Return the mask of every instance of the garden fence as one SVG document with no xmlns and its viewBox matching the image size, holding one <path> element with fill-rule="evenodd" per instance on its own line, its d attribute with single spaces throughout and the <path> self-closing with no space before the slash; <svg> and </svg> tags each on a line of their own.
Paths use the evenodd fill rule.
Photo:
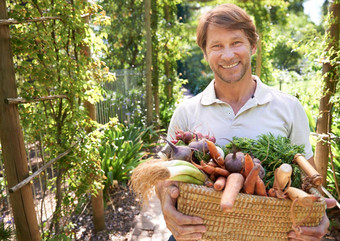
<svg viewBox="0 0 340 241">
<path fill-rule="evenodd" d="M 145 116 L 145 104 L 143 86 L 142 87 L 144 73 L 135 69 L 123 69 L 121 70 L 115 70 L 116 80 L 112 82 L 104 82 L 102 85 L 103 89 L 105 90 L 104 99 L 97 104 L 97 122 L 103 124 L 109 122 L 109 118 L 117 117 L 121 123 L 129 123 L 133 122 L 133 118 Z"/>
<path fill-rule="evenodd" d="M 110 117 L 118 117 L 121 122 L 130 122 L 130 116 L 136 106 L 144 106 L 144 101 L 140 84 L 144 75 L 136 70 L 116 70 L 116 81 L 102 84 L 102 86 L 105 92 L 104 99 L 97 104 L 97 117 L 99 123 L 104 124 L 108 122 Z M 52 164 L 42 172 L 42 175 L 38 175 L 31 181 L 35 207 L 41 234 L 48 228 L 56 205 L 55 196 L 55 166 Z M 34 141 L 27 141 L 33 138 L 24 135 L 25 141 L 25 145 L 30 173 L 30 175 L 38 170 L 47 163 L 46 159 L 51 160 L 51 156 L 44 148 L 43 137 L 44 133 L 40 133 L 38 139 Z M 9 200 L 9 190 L 7 186 L 0 144 L 0 222 L 4 222 L 7 227 L 15 228 Z"/>
</svg>

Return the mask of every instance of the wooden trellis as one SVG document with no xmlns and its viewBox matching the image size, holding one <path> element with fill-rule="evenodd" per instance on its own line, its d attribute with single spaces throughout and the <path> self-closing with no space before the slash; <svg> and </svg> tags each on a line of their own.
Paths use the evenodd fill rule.
<svg viewBox="0 0 340 241">
<path fill-rule="evenodd" d="M 0 137 L 4 166 L 10 193 L 10 202 L 16 227 L 16 240 L 21 241 L 42 240 L 39 230 L 30 181 L 41 173 L 45 169 L 64 156 L 71 152 L 71 150 L 66 151 L 50 161 L 44 166 L 35 172 L 33 175 L 29 176 L 28 164 L 22 128 L 21 129 L 17 104 L 49 100 L 60 98 L 68 98 L 64 95 L 48 96 L 26 100 L 17 96 L 17 88 L 15 80 L 15 73 L 10 41 L 10 34 L 9 25 L 52 20 L 61 19 L 61 17 L 57 16 L 28 19 L 22 21 L 18 21 L 14 19 L 8 19 L 6 4 L 5 0 L 0 0 L 0 94 Z M 85 14 L 80 17 L 87 18 L 90 14 Z"/>
</svg>

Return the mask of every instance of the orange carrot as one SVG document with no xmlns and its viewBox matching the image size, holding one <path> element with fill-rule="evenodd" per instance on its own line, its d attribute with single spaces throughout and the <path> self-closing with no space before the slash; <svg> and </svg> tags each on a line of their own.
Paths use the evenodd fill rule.
<svg viewBox="0 0 340 241">
<path fill-rule="evenodd" d="M 260 166 L 258 165 L 256 165 L 250 172 L 246 178 L 244 184 L 243 189 L 245 193 L 250 194 L 254 194 L 255 190 L 255 186 L 257 178 L 258 175 L 260 170 Z"/>
<path fill-rule="evenodd" d="M 223 211 L 231 211 L 235 201 L 238 193 L 239 193 L 243 186 L 244 181 L 244 177 L 239 173 L 232 173 L 227 177 L 225 188 L 222 194 L 221 200 L 220 204 Z"/>
<path fill-rule="evenodd" d="M 225 188 L 226 180 L 227 180 L 226 177 L 222 176 L 219 176 L 215 182 L 213 187 L 214 187 L 215 190 L 219 191 L 223 190 L 224 186 Z"/>
<path fill-rule="evenodd" d="M 276 193 L 274 188 L 270 188 L 268 191 L 268 196 L 271 197 L 276 197 Z"/>
<path fill-rule="evenodd" d="M 225 169 L 218 167 L 216 167 L 215 170 L 215 174 L 222 175 L 220 176 L 228 177 L 230 174 L 230 172 Z"/>
<path fill-rule="evenodd" d="M 209 179 L 214 182 L 215 180 L 216 182 L 216 177 L 214 173 L 212 173 L 211 175 L 210 173 Z"/>
<path fill-rule="evenodd" d="M 245 179 L 249 174 L 250 172 L 254 167 L 254 163 L 250 155 L 248 153 L 245 155 L 244 164 L 244 175 Z"/>
<path fill-rule="evenodd" d="M 212 141 L 208 140 L 206 140 L 206 144 L 207 143 L 210 155 L 216 162 L 220 167 L 224 168 L 225 164 L 224 166 L 224 157 L 221 157 L 220 153 L 219 153 L 217 148 L 216 147 L 216 146 Z"/>
<path fill-rule="evenodd" d="M 262 179 L 258 176 L 257 177 L 255 185 L 255 194 L 258 195 L 263 196 L 267 196 L 266 188 L 264 183 Z"/>
</svg>

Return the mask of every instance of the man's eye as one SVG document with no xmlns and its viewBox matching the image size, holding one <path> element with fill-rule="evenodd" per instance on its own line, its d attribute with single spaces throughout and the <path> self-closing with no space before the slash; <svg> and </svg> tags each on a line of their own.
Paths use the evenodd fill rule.
<svg viewBox="0 0 340 241">
<path fill-rule="evenodd" d="M 236 41 L 232 44 L 236 45 L 240 45 L 242 42 L 240 41 Z"/>
<path fill-rule="evenodd" d="M 216 44 L 211 47 L 216 48 L 218 48 L 222 46 L 220 44 Z"/>
</svg>

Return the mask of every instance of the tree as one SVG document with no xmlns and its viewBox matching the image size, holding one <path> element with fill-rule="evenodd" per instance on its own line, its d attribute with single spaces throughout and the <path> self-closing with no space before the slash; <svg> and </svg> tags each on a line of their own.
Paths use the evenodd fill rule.
<svg viewBox="0 0 340 241">
<path fill-rule="evenodd" d="M 153 119 L 153 111 L 152 90 L 152 47 L 151 26 L 151 16 L 150 18 L 151 10 L 151 2 L 150 0 L 146 0 L 144 1 L 145 7 L 144 11 L 145 10 L 144 14 L 145 18 L 145 22 L 146 42 L 146 68 L 145 66 L 146 72 L 146 106 L 147 110 L 146 123 L 151 126 Z"/>
<path fill-rule="evenodd" d="M 327 171 L 329 156 L 329 147 L 330 143 L 329 134 L 332 133 L 331 127 L 332 125 L 332 108 L 333 104 L 331 98 L 335 95 L 339 81 L 339 37 L 340 21 L 339 17 L 340 9 L 340 4 L 338 0 L 332 3 L 329 9 L 329 27 L 327 31 L 327 45 L 325 51 L 325 57 L 323 61 L 323 69 L 322 69 L 324 85 L 323 90 L 323 95 L 320 100 L 319 113 L 317 124 L 317 133 L 322 137 L 317 143 L 315 153 L 315 161 L 318 170 L 323 177 L 323 184 L 326 184 Z"/>
</svg>

